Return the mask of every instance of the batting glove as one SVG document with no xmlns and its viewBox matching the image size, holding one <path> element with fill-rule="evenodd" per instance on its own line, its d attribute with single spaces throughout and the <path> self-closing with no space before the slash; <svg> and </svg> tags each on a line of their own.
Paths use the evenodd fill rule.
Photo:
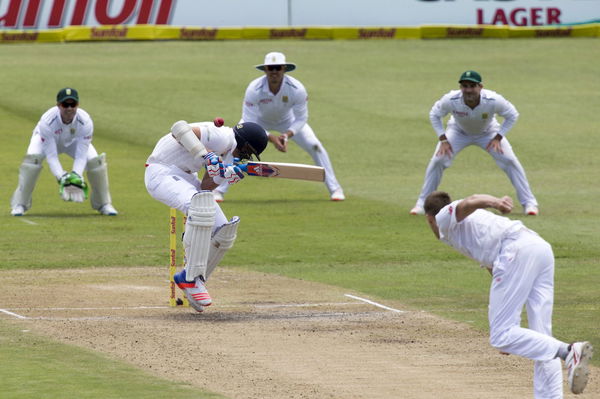
<svg viewBox="0 0 600 399">
<path fill-rule="evenodd" d="M 204 156 L 205 161 L 205 165 L 208 175 L 212 178 L 220 176 L 223 166 L 221 157 L 217 156 L 214 152 L 210 152 Z"/>
<path fill-rule="evenodd" d="M 224 168 L 223 173 L 224 171 L 223 176 L 229 184 L 234 184 L 238 182 L 245 177 L 244 176 L 244 175 L 241 168 L 239 166 L 235 165 L 229 165 Z"/>
</svg>

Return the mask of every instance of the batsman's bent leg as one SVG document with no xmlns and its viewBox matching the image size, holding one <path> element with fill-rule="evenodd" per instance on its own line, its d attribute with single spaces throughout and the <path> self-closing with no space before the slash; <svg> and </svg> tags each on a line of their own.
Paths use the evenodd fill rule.
<svg viewBox="0 0 600 399">
<path fill-rule="evenodd" d="M 213 235 L 210 248 L 207 262 L 206 279 L 208 279 L 225 254 L 233 245 L 237 236 L 237 230 L 241 219 L 235 215 L 230 222 L 218 228 Z"/>
<path fill-rule="evenodd" d="M 44 156 L 40 154 L 26 154 L 19 169 L 19 180 L 18 185 L 11 199 L 11 207 L 14 209 L 19 206 L 23 207 L 23 211 L 30 209 L 32 204 L 32 194 L 36 183 L 42 168 L 42 163 L 44 159 Z"/>
<path fill-rule="evenodd" d="M 187 217 L 184 238 L 184 244 L 186 259 L 186 278 L 188 282 L 194 281 L 195 278 L 199 276 L 205 277 L 211 238 L 212 229 L 215 222 L 216 204 L 211 191 L 205 190 L 196 193 L 192 198 Z"/>
</svg>

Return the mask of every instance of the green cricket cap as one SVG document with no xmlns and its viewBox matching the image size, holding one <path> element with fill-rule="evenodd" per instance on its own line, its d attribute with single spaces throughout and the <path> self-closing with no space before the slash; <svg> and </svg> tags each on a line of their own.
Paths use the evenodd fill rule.
<svg viewBox="0 0 600 399">
<path fill-rule="evenodd" d="M 71 88 L 67 87 L 60 90 L 57 95 L 57 102 L 60 103 L 70 99 L 79 102 L 78 93 L 76 89 Z"/>
<path fill-rule="evenodd" d="M 471 81 L 477 83 L 481 83 L 482 81 L 481 75 L 477 72 L 475 71 L 469 70 L 464 72 L 463 72 L 461 76 L 460 75 L 459 83 L 462 81 Z"/>
</svg>

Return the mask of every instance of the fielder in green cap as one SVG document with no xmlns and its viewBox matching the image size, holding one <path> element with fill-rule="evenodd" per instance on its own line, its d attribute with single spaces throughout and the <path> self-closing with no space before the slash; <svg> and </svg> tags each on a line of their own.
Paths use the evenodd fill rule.
<svg viewBox="0 0 600 399">
<path fill-rule="evenodd" d="M 42 168 L 42 162 L 46 160 L 51 172 L 55 177 L 59 185 L 58 193 L 65 202 L 82 202 L 89 197 L 92 208 L 104 215 L 117 215 L 117 210 L 113 207 L 108 185 L 108 178 L 105 154 L 98 154 L 91 142 L 94 128 L 92 119 L 88 113 L 79 107 L 79 95 L 76 89 L 69 87 L 60 89 L 56 96 L 57 103 L 43 114 L 33 131 L 29 147 L 20 167 L 18 185 L 11 199 L 11 215 L 22 216 L 31 208 L 33 191 Z M 71 172 L 64 169 L 58 157 L 62 152 L 74 159 Z M 85 170 L 88 182 L 82 176 Z"/>
<path fill-rule="evenodd" d="M 476 145 L 490 154 L 501 169 L 506 173 L 516 190 L 517 195 L 526 215 L 538 215 L 538 203 L 530 188 L 525 172 L 506 137 L 505 137 L 516 122 L 519 115 L 514 105 L 498 93 L 483 88 L 481 75 L 473 70 L 467 70 L 459 76 L 459 89 L 450 91 L 434 104 L 429 115 L 431 124 L 438 137 L 436 148 L 427 168 L 423 185 L 415 206 L 411 209 L 410 214 L 418 215 L 424 214 L 424 203 L 428 195 L 437 190 L 442 178 L 444 170 L 450 166 L 458 153 L 467 146 Z M 445 127 L 442 119 L 449 114 L 451 115 Z M 495 115 L 504 119 L 500 125 Z"/>
<path fill-rule="evenodd" d="M 464 81 L 468 81 L 478 83 L 482 83 L 482 79 L 479 73 L 475 71 L 470 70 L 464 72 L 459 79 L 459 83 L 463 82 Z"/>
</svg>

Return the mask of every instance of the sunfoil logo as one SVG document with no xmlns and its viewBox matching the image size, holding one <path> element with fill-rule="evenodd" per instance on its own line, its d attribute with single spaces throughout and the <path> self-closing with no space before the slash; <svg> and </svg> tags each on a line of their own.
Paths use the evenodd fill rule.
<svg viewBox="0 0 600 399">
<path fill-rule="evenodd" d="M 176 0 L 123 0 L 117 3 L 110 0 L 73 0 L 67 2 L 63 0 L 39 1 L 9 0 L 8 5 L 4 7 L 5 11 L 4 15 L 0 15 L 0 27 L 9 28 L 58 28 L 73 25 L 94 25 L 93 20 L 102 25 L 118 25 L 131 23 L 140 24 L 169 24 Z M 48 15 L 47 20 L 40 21 L 40 15 Z M 65 22 L 65 15 L 70 15 L 70 20 Z M 151 18 L 154 13 L 155 18 Z"/>
</svg>

